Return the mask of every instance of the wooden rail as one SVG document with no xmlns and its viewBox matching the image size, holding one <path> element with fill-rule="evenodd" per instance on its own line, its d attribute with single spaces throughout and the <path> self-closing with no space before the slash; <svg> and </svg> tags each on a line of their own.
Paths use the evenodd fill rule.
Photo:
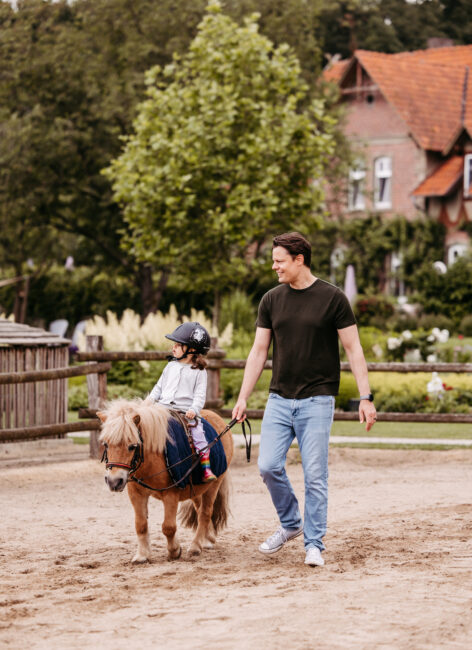
<svg viewBox="0 0 472 650">
<path fill-rule="evenodd" d="M 101 404 L 106 397 L 106 374 L 112 367 L 111 361 L 88 363 L 78 366 L 31 371 L 0 373 L 0 385 L 8 385 L 48 381 L 79 376 L 86 376 L 92 380 L 96 377 L 104 379 L 97 381 L 100 388 Z M 54 424 L 25 426 L 12 428 L 0 429 L 0 442 L 25 440 L 56 436 L 73 432 L 90 431 L 93 438 L 98 438 L 94 434 L 100 427 L 100 422 L 95 418 L 86 421 L 72 422 L 63 422 Z"/>
<path fill-rule="evenodd" d="M 113 364 L 109 363 L 92 363 L 79 366 L 75 366 L 64 368 L 59 368 L 44 370 L 4 373 L 0 375 L 0 384 L 4 385 L 43 381 L 80 376 L 91 374 L 104 373 L 108 372 Z"/>
<path fill-rule="evenodd" d="M 472 373 L 472 363 L 414 363 L 392 362 L 385 363 L 369 362 L 367 366 L 370 372 L 395 372 L 402 373 L 417 372 L 462 373 Z M 137 361 L 144 360 L 149 361 L 166 360 L 169 352 L 146 351 L 120 352 L 116 351 L 98 351 L 94 352 L 81 352 L 76 355 L 77 361 Z M 226 359 L 224 351 L 219 349 L 213 349 L 208 354 L 208 368 L 244 369 L 246 364 L 245 360 Z M 341 362 L 341 371 L 347 372 L 351 371 L 349 363 Z M 272 361 L 268 360 L 264 365 L 264 369 L 272 369 Z"/>
<path fill-rule="evenodd" d="M 50 380 L 69 377 L 87 375 L 89 398 L 88 408 L 79 409 L 79 418 L 94 418 L 84 421 L 0 430 L 0 441 L 44 437 L 77 431 L 90 431 L 90 456 L 100 458 L 101 452 L 98 440 L 99 421 L 94 414 L 104 406 L 107 394 L 106 374 L 111 368 L 113 362 L 124 361 L 166 361 L 169 352 L 161 351 L 104 351 L 101 336 L 87 336 L 87 350 L 76 355 L 78 361 L 89 362 L 82 365 L 49 370 L 18 372 L 0 374 L 0 384 L 10 384 Z M 206 407 L 215 409 L 225 418 L 231 418 L 231 409 L 222 408 L 223 402 L 220 397 L 220 369 L 245 369 L 246 360 L 225 359 L 225 351 L 217 347 L 216 339 L 212 339 L 212 346 L 208 354 L 208 385 Z M 367 363 L 369 372 L 396 372 L 400 373 L 417 372 L 460 373 L 472 373 L 472 363 Z M 378 421 L 401 422 L 431 422 L 472 423 L 472 414 L 454 413 L 401 413 L 379 412 Z M 334 420 L 358 421 L 358 413 L 335 411 Z M 248 409 L 247 414 L 249 418 L 258 419 L 263 417 L 264 409 Z M 348 363 L 342 362 L 341 371 L 351 371 Z M 272 369 L 272 361 L 268 360 L 263 369 Z"/>
</svg>

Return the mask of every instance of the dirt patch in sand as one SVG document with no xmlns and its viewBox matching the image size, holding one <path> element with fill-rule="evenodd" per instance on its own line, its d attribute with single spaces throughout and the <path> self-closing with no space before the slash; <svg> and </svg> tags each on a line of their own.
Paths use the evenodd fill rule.
<svg viewBox="0 0 472 650">
<path fill-rule="evenodd" d="M 472 648 L 472 560 L 471 449 L 444 452 L 332 449 L 330 459 L 330 509 L 324 568 L 305 567 L 302 538 L 292 541 L 278 554 L 268 558 L 260 555 L 256 547 L 277 525 L 270 499 L 258 475 L 256 460 L 247 465 L 242 450 L 238 450 L 232 469 L 232 517 L 214 549 L 206 551 L 199 560 L 166 560 L 165 540 L 160 531 L 162 504 L 152 499 L 150 525 L 153 548 L 152 563 L 138 566 L 129 563 L 136 548 L 132 510 L 126 494 L 110 494 L 103 481 L 103 466 L 88 459 L 26 467 L 3 466 L 0 476 L 0 505 L 2 516 L 0 535 L 0 648 L 97 649 L 146 648 L 289 648 L 293 649 Z M 288 470 L 298 496 L 303 497 L 302 467 L 293 461 Z M 191 531 L 179 530 L 184 547 L 190 543 Z"/>
</svg>

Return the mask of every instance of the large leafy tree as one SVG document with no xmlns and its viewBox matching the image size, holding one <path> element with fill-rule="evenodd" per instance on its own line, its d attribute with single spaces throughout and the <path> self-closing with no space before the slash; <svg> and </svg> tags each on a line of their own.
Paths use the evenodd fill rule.
<svg viewBox="0 0 472 650">
<path fill-rule="evenodd" d="M 315 100 L 303 109 L 308 90 L 301 76 L 297 59 L 287 46 L 274 47 L 267 38 L 259 34 L 254 17 L 240 27 L 222 13 L 219 2 L 211 2 L 187 54 L 164 68 L 154 67 L 147 75 L 148 99 L 142 104 L 123 152 L 108 169 L 116 199 L 121 205 L 132 236 L 125 236 L 125 245 L 137 258 L 178 275 L 183 285 L 196 291 L 214 287 L 217 305 L 219 292 L 234 286 L 246 276 L 259 247 L 269 234 L 293 228 L 313 229 L 322 204 L 321 177 L 333 148 L 332 120 L 326 113 L 322 102 Z"/>
</svg>

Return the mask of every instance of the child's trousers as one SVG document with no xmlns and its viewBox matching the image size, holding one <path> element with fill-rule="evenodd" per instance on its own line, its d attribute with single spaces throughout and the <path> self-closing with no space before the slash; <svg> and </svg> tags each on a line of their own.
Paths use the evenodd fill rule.
<svg viewBox="0 0 472 650">
<path fill-rule="evenodd" d="M 202 449 L 204 449 L 208 444 L 204 432 L 202 421 L 199 418 L 197 426 L 190 428 L 191 433 L 194 444 L 196 451 L 200 453 Z"/>
</svg>

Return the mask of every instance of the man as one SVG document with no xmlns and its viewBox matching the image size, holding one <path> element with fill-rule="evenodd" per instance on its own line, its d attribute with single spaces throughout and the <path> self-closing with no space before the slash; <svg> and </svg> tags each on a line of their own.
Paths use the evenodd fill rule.
<svg viewBox="0 0 472 650">
<path fill-rule="evenodd" d="M 335 396 L 338 392 L 340 376 L 338 336 L 345 350 L 360 393 L 359 418 L 369 431 L 377 418 L 369 385 L 367 368 L 354 316 L 348 300 L 340 289 L 314 276 L 310 270 L 311 244 L 296 231 L 275 237 L 273 241 L 273 269 L 278 274 L 279 285 L 265 294 L 260 302 L 254 343 L 248 358 L 239 397 L 233 411 L 233 418 L 244 419 L 248 399 L 263 369 L 271 341 L 273 345 L 272 379 L 262 425 L 258 465 L 262 477 L 268 488 L 280 520 L 281 527 L 258 547 L 263 554 L 278 552 L 286 542 L 304 533 L 305 563 L 312 566 L 323 565 L 322 551 L 327 519 L 327 491 L 329 435 L 333 419 Z M 297 500 L 285 470 L 286 454 L 296 436 L 300 450 L 305 482 L 305 511 L 303 524 Z"/>
</svg>

